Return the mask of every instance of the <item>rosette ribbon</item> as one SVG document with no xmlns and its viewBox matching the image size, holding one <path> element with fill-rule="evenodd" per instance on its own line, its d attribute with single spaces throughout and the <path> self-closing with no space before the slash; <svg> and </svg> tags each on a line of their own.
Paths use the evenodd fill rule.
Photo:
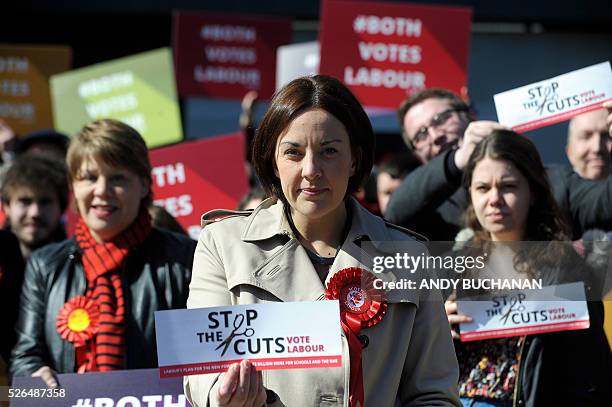
<svg viewBox="0 0 612 407">
<path fill-rule="evenodd" d="M 339 271 L 329 280 L 326 291 L 326 298 L 332 300 L 338 299 L 340 304 L 340 316 L 342 328 L 347 337 L 349 347 L 350 363 L 349 401 L 350 407 L 363 407 L 365 398 L 363 380 L 362 353 L 363 344 L 360 338 L 361 329 L 372 327 L 381 321 L 387 310 L 388 305 L 386 299 L 385 292 L 374 287 L 375 277 L 365 269 L 350 267 Z"/>
<path fill-rule="evenodd" d="M 77 296 L 66 302 L 59 312 L 56 319 L 56 327 L 57 331 L 63 339 L 74 344 L 76 352 L 76 359 L 79 373 L 96 370 L 95 365 L 95 349 L 94 338 L 98 330 L 99 310 L 97 304 L 91 299 L 85 296 Z"/>
</svg>

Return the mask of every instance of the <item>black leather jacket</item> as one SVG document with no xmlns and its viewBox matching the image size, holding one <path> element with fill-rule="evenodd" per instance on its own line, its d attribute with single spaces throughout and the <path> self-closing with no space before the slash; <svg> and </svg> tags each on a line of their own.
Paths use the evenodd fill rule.
<svg viewBox="0 0 612 407">
<path fill-rule="evenodd" d="M 0 230 L 0 311 L 0 325 L 4 329 L 0 338 L 0 355 L 8 365 L 10 353 L 15 343 L 14 327 L 17 319 L 19 299 L 19 291 L 22 285 L 24 269 L 24 263 L 17 238 L 10 231 Z"/>
<path fill-rule="evenodd" d="M 41 367 L 45 365 L 60 373 L 70 373 L 75 371 L 75 350 L 73 344 L 61 338 L 56 329 L 56 318 L 64 303 L 73 297 L 85 294 L 86 281 L 78 247 L 73 239 L 44 247 L 33 253 L 27 265 L 21 297 L 19 317 L 16 327 L 17 343 L 12 353 L 10 368 L 10 376 L 28 376 Z M 186 237 L 163 230 L 154 228 L 143 244 L 131 251 L 123 265 L 123 287 L 126 304 L 126 367 L 130 369 L 157 367 L 157 359 L 155 335 L 154 311 L 178 308 L 185 308 L 196 242 Z"/>
</svg>

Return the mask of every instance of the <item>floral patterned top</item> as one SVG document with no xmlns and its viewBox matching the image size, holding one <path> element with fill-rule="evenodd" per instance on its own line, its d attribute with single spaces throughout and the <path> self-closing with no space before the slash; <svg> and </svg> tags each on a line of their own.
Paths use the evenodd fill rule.
<svg viewBox="0 0 612 407">
<path fill-rule="evenodd" d="M 511 337 L 469 342 L 455 342 L 455 347 L 460 367 L 459 390 L 460 397 L 501 400 L 512 400 L 517 376 L 523 337 Z"/>
</svg>

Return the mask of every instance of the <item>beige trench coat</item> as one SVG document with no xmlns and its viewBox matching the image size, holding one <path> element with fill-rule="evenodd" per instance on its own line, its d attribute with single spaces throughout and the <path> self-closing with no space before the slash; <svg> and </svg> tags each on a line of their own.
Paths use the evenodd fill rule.
<svg viewBox="0 0 612 407">
<path fill-rule="evenodd" d="M 282 203 L 267 198 L 251 215 L 232 216 L 213 222 L 203 221 L 203 229 L 196 249 L 187 307 L 192 308 L 277 301 L 315 301 L 324 299 L 324 288 L 305 250 L 294 236 L 282 209 Z M 441 298 L 436 291 L 435 301 L 419 301 L 418 290 L 394 290 L 389 293 L 389 307 L 382 321 L 373 327 L 361 331 L 369 337 L 369 344 L 362 353 L 366 407 L 423 406 L 460 406 L 456 392 L 458 373 L 457 362 Z M 347 340 L 343 333 L 343 364 L 341 368 L 278 370 L 263 371 L 264 386 L 279 396 L 273 406 L 348 406 L 349 357 Z M 386 224 L 382 219 L 371 214 L 352 199 L 352 226 L 331 267 L 328 279 L 337 271 L 347 267 L 359 267 L 372 271 L 373 254 L 363 250 L 359 243 L 368 239 L 373 242 L 414 240 L 414 237 Z M 185 395 L 195 407 L 213 406 L 208 396 L 219 374 L 187 376 L 184 380 Z"/>
</svg>

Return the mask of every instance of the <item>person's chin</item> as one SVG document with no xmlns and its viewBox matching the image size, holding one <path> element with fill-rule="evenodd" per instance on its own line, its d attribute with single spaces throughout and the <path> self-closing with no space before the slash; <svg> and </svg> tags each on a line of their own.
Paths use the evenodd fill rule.
<svg viewBox="0 0 612 407">
<path fill-rule="evenodd" d="M 103 233 L 107 230 L 113 229 L 114 223 L 113 219 L 105 218 L 101 219 L 97 217 L 90 217 L 88 224 L 88 227 L 94 231 L 99 234 Z"/>
<path fill-rule="evenodd" d="M 601 179 L 606 177 L 609 175 L 610 169 L 605 165 L 601 164 L 596 164 L 589 166 L 589 167 L 587 171 L 587 177 L 590 179 Z"/>
<path fill-rule="evenodd" d="M 326 201 L 320 200 L 306 200 L 299 203 L 298 210 L 306 217 L 314 219 L 319 218 L 323 216 L 329 212 L 329 206 Z"/>
<path fill-rule="evenodd" d="M 503 222 L 487 222 L 486 228 L 485 229 L 490 233 L 496 234 L 508 232 L 510 230 L 509 229 L 508 225 Z"/>
</svg>

